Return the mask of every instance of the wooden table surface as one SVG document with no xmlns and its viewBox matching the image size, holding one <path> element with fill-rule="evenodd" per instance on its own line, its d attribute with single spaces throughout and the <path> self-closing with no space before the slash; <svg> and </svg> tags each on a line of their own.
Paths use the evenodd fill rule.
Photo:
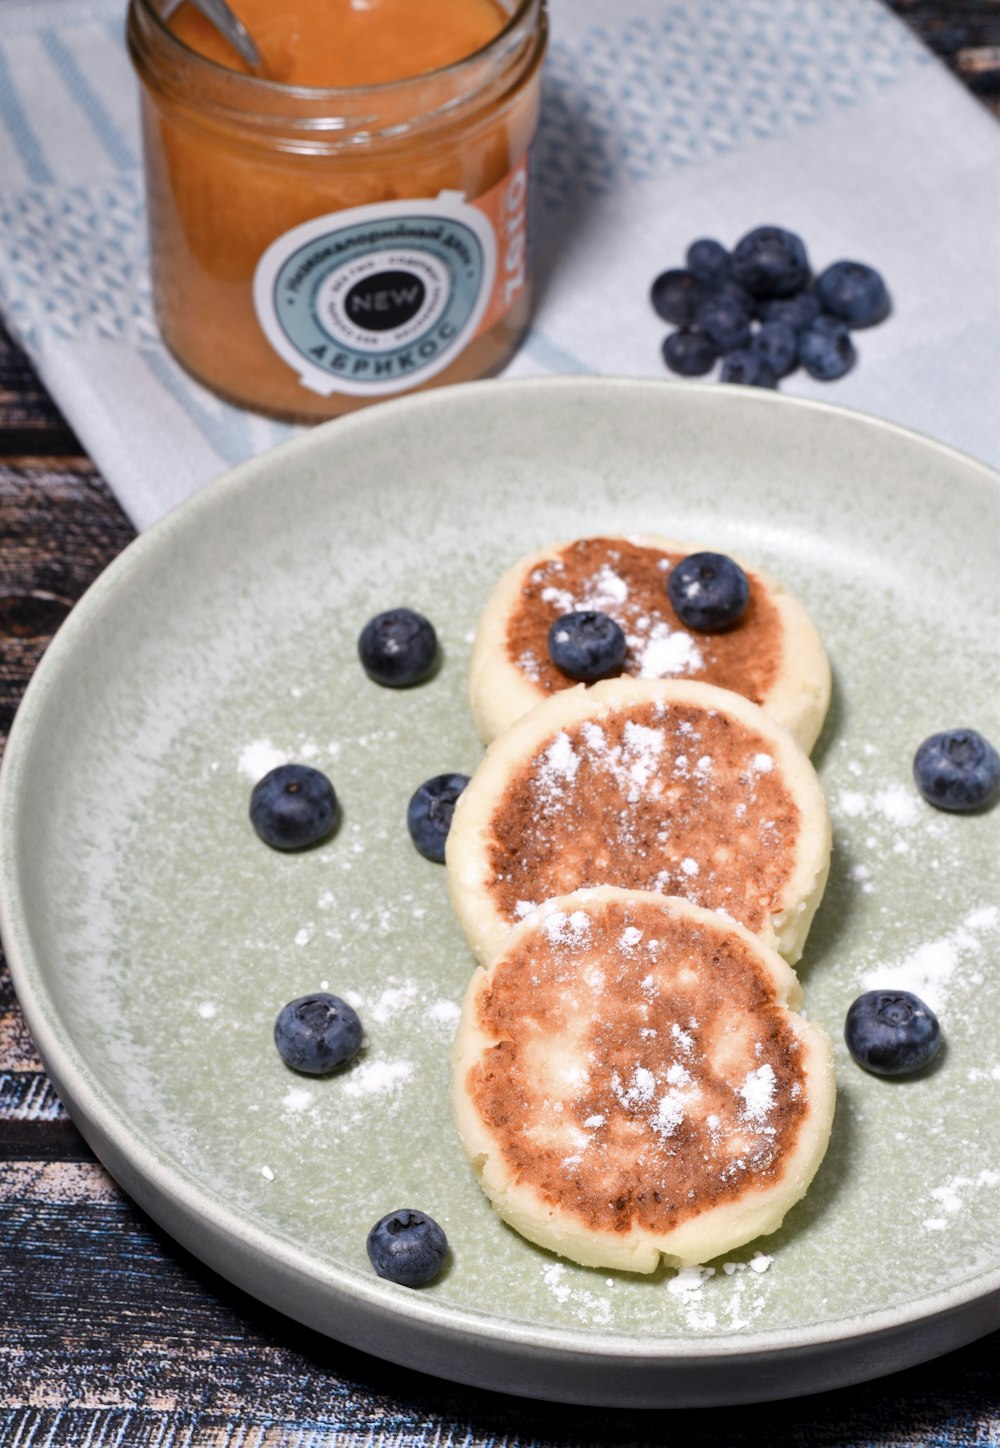
<svg viewBox="0 0 1000 1448">
<path fill-rule="evenodd" d="M 0 1448 L 205 1444 L 225 1448 L 358 1442 L 372 1445 L 685 1444 L 698 1431 L 713 1445 L 988 1445 L 1000 1445 L 1000 1334 L 888 1379 L 801 1400 L 729 1410 L 653 1412 L 574 1409 L 462 1388 L 385 1364 L 304 1330 L 237 1291 L 179 1248 L 130 1202 L 97 1162 L 59 1104 L 23 1023 L 5 965 L 0 958 Z M 50 637 L 79 597 L 135 532 L 18 348 L 0 327 L 0 745 L 6 737 L 19 699 Z M 896 0 L 893 7 L 1000 118 L 1000 3 L 996 0 Z"/>
</svg>

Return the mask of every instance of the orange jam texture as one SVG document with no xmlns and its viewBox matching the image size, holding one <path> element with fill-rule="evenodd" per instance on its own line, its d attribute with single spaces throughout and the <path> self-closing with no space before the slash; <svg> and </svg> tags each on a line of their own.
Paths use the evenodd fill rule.
<svg viewBox="0 0 1000 1448">
<path fill-rule="evenodd" d="M 520 85 L 505 85 L 489 104 L 420 136 L 402 133 L 390 139 L 323 150 L 337 132 L 320 132 L 318 142 L 284 142 L 199 108 L 197 86 L 168 96 L 158 90 L 154 76 L 141 87 L 154 296 L 158 323 L 166 344 L 187 371 L 229 401 L 290 421 L 312 422 L 367 406 L 369 398 L 311 392 L 299 382 L 297 372 L 273 350 L 260 325 L 253 303 L 253 275 L 259 259 L 272 241 L 299 224 L 348 208 L 459 191 L 472 202 L 503 182 L 525 159 L 537 126 L 539 49 Z M 362 87 L 394 76 L 402 80 L 469 55 L 499 33 L 508 15 L 491 0 L 289 0 L 235 0 L 234 6 L 281 80 Z M 495 373 L 508 361 L 528 323 L 531 281 L 527 275 L 507 308 L 489 320 L 445 369 L 412 390 L 467 381 Z M 247 69 L 190 5 L 183 5 L 169 23 L 181 38 L 233 71 Z M 420 81 L 420 115 L 453 98 L 456 80 L 440 70 Z M 400 101 L 375 94 L 384 119 L 399 119 L 386 108 Z M 286 108 L 295 115 L 294 93 Z"/>
<path fill-rule="evenodd" d="M 508 17 L 494 0 L 349 0 L 293 0 L 289 4 L 268 0 L 230 0 L 230 7 L 243 22 L 258 47 L 267 78 L 289 85 L 324 87 L 368 86 L 404 79 L 452 64 L 479 49 L 497 35 Z M 169 28 L 192 49 L 228 68 L 249 72 L 249 67 L 209 21 L 192 4 L 183 4 L 171 19 Z"/>
</svg>

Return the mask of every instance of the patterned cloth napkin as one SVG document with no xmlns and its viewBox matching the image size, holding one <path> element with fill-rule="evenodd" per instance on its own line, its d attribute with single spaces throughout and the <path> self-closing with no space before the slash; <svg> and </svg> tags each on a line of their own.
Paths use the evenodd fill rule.
<svg viewBox="0 0 1000 1448">
<path fill-rule="evenodd" d="M 773 222 L 800 233 L 817 268 L 847 256 L 882 270 L 895 302 L 890 320 L 858 335 L 860 365 L 838 383 L 823 384 L 796 373 L 781 389 L 888 418 L 1000 467 L 1000 127 L 878 0 L 615 0 L 549 0 L 552 34 L 536 155 L 535 250 L 539 292 L 535 323 L 506 376 L 588 373 L 664 377 L 660 346 L 667 329 L 649 306 L 648 285 L 660 270 L 681 264 L 689 241 L 708 234 L 730 245 L 753 226 Z M 161 343 L 151 309 L 136 84 L 123 42 L 125 0 L 0 0 L 0 311 L 134 523 L 143 528 L 208 480 L 296 431 L 222 403 L 179 369 Z"/>
</svg>

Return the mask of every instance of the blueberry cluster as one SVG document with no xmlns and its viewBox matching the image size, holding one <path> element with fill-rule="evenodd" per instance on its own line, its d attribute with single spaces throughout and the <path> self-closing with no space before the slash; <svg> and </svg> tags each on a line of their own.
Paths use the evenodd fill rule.
<svg viewBox="0 0 1000 1448">
<path fill-rule="evenodd" d="M 720 381 L 770 388 L 801 366 L 813 378 L 829 382 L 845 375 L 858 361 L 852 331 L 882 322 L 891 309 L 890 297 L 880 273 L 864 263 L 850 260 L 835 261 L 815 276 L 802 240 L 793 233 L 773 225 L 759 227 L 746 234 L 730 252 L 714 238 L 699 238 L 688 247 L 685 267 L 663 271 L 653 282 L 650 295 L 655 313 L 676 328 L 666 336 L 661 349 L 667 368 L 680 375 L 691 377 L 708 375 L 721 359 Z"/>
</svg>

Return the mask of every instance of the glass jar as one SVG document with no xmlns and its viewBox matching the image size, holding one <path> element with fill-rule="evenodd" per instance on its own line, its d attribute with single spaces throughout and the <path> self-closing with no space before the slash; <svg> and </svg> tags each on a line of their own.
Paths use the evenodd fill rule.
<svg viewBox="0 0 1000 1448">
<path fill-rule="evenodd" d="M 175 36 L 159 14 L 160 0 L 130 0 L 127 29 L 130 53 L 140 78 L 153 292 L 157 318 L 166 345 L 189 373 L 229 402 L 291 421 L 308 422 L 342 414 L 391 395 L 493 375 L 508 361 L 527 327 L 532 296 L 527 232 L 529 148 L 537 128 L 540 68 L 548 36 L 544 0 L 499 0 L 509 18 L 491 42 L 454 64 L 414 77 L 366 87 L 327 89 L 286 85 L 229 69 L 196 53 Z"/>
</svg>

